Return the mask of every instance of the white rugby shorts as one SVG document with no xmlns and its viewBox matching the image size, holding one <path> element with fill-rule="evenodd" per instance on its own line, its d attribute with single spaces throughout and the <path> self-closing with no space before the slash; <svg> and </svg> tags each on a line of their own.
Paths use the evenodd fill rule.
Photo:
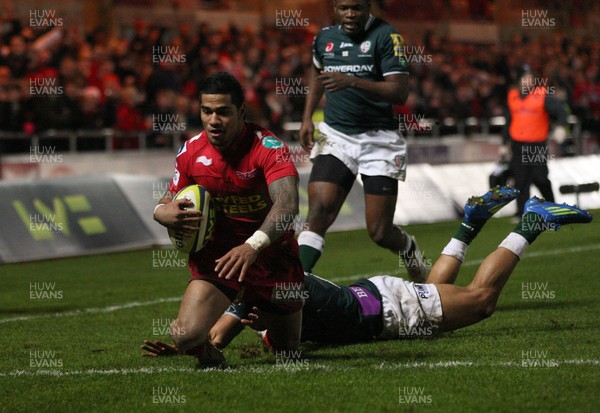
<svg viewBox="0 0 600 413">
<path fill-rule="evenodd" d="M 433 337 L 437 334 L 442 318 L 442 306 L 438 290 L 434 284 L 421 284 L 412 282 L 393 276 L 384 275 L 368 278 L 378 289 L 382 295 L 383 330 L 378 339 L 401 339 Z"/>
<path fill-rule="evenodd" d="M 345 134 L 332 128 L 324 122 L 320 122 L 318 136 L 315 141 L 309 158 L 313 159 L 320 155 L 330 155 L 334 156 L 344 163 L 354 175 L 361 174 L 369 176 L 386 176 L 401 181 L 405 181 L 407 162 L 407 143 L 398 130 L 377 130 L 351 135 Z"/>
</svg>

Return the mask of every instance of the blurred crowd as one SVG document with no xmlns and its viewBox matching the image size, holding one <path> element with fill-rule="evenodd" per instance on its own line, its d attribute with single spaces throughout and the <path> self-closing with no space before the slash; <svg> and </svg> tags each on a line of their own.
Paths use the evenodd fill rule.
<svg viewBox="0 0 600 413">
<path fill-rule="evenodd" d="M 173 30 L 140 20 L 116 34 L 100 30 L 85 34 L 78 27 L 63 27 L 35 30 L 17 19 L 3 22 L 0 52 L 0 130 L 30 134 L 55 129 L 85 129 L 114 128 L 116 132 L 113 144 L 115 149 L 132 149 L 139 146 L 139 141 L 128 136 L 146 132 L 148 147 L 172 146 L 174 134 L 183 139 L 201 129 L 197 87 L 208 74 L 221 69 L 232 73 L 241 81 L 246 93 L 250 119 L 283 134 L 284 122 L 300 120 L 311 66 L 310 44 L 317 28 L 308 26 L 284 29 L 274 27 L 252 28 L 228 25 L 215 30 L 204 24 L 181 24 Z M 597 134 L 600 129 L 600 42 L 591 38 L 547 34 L 530 38 L 520 33 L 499 45 L 482 45 L 459 43 L 429 33 L 415 40 L 405 35 L 406 50 L 411 68 L 411 91 L 406 105 L 396 108 L 396 112 L 440 120 L 449 117 L 460 121 L 469 117 L 484 118 L 504 114 L 506 90 L 516 79 L 518 67 L 528 63 L 582 121 L 584 129 Z"/>
<path fill-rule="evenodd" d="M 453 118 L 457 120 L 463 120 L 469 117 L 486 118 L 505 115 L 507 91 L 515 83 L 524 66 L 528 66 L 533 70 L 537 85 L 545 86 L 549 92 L 565 104 L 570 112 L 578 117 L 584 130 L 599 134 L 600 130 L 600 41 L 591 37 L 570 37 L 554 34 L 530 38 L 521 32 L 499 45 L 493 44 L 478 45 L 454 42 L 427 34 L 422 41 L 422 46 L 408 46 L 406 50 L 416 52 L 411 58 L 416 62 L 426 62 L 411 65 L 411 91 L 406 105 L 410 111 L 434 119 Z"/>
</svg>

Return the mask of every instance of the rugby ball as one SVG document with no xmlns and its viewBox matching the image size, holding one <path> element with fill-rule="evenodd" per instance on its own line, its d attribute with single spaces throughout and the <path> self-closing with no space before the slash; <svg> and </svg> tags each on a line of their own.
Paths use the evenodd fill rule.
<svg viewBox="0 0 600 413">
<path fill-rule="evenodd" d="M 193 207 L 188 207 L 187 210 L 192 209 L 201 212 L 203 217 L 199 224 L 199 230 L 193 236 L 187 236 L 173 229 L 169 228 L 168 233 L 171 240 L 176 249 L 182 252 L 192 254 L 202 249 L 211 237 L 215 226 L 215 210 L 214 203 L 208 191 L 202 185 L 194 184 L 184 188 L 178 192 L 174 199 L 175 200 L 186 198 L 194 204 Z"/>
</svg>

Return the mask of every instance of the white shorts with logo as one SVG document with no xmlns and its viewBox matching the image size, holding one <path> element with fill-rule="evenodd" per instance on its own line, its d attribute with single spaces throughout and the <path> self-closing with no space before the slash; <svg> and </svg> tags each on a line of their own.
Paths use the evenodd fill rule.
<svg viewBox="0 0 600 413">
<path fill-rule="evenodd" d="M 438 290 L 434 284 L 423 284 L 415 283 L 396 277 L 384 275 L 368 278 L 378 289 L 382 295 L 383 329 L 379 339 L 420 338 L 436 336 L 442 319 L 442 306 Z"/>
<path fill-rule="evenodd" d="M 347 135 L 330 127 L 324 122 L 320 122 L 319 132 L 310 156 L 312 160 L 319 155 L 330 155 L 334 156 L 344 163 L 354 175 L 361 174 L 369 176 L 386 176 L 397 180 L 404 181 L 406 176 L 407 158 L 406 153 L 407 147 L 406 142 L 398 130 L 375 130 L 353 135 Z"/>
</svg>

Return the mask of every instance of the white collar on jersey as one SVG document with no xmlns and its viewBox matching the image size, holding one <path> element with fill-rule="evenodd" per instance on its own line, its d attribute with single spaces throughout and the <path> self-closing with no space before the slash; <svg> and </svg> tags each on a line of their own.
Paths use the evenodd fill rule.
<svg viewBox="0 0 600 413">
<path fill-rule="evenodd" d="M 367 31 L 373 22 L 374 22 L 375 18 L 372 14 L 370 14 L 364 30 Z"/>
</svg>

